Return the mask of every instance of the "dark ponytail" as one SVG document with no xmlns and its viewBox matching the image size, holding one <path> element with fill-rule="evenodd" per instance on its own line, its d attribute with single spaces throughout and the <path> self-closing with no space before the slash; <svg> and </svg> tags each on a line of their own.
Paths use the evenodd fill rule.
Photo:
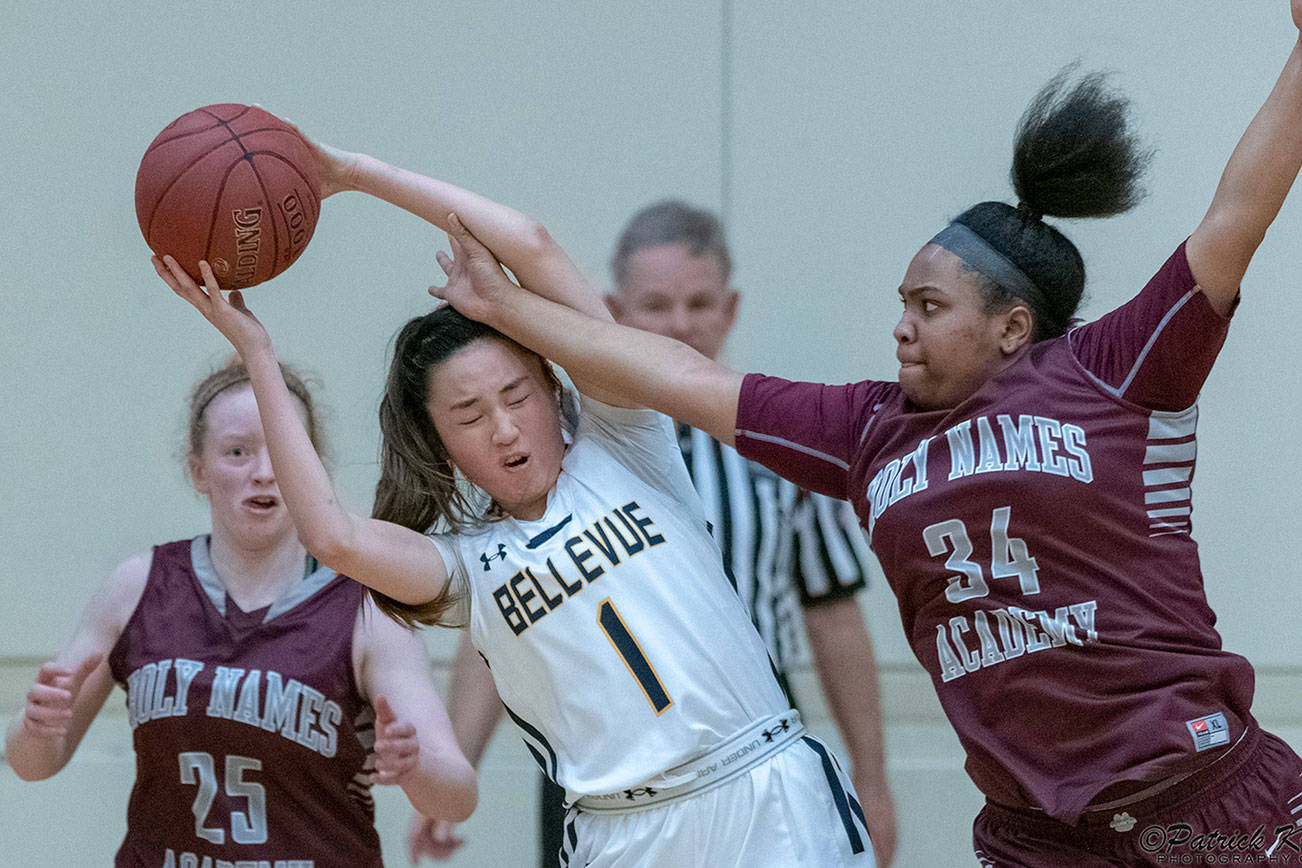
<svg viewBox="0 0 1302 868">
<path fill-rule="evenodd" d="M 1018 124 L 1010 179 L 1020 202 L 1016 208 L 1001 202 L 980 202 L 953 220 L 969 228 L 1020 269 L 1039 291 L 1039 298 L 1023 298 L 986 279 L 986 310 L 994 313 L 1020 301 L 1029 304 L 1035 321 L 1035 341 L 1058 336 L 1067 331 L 1082 298 L 1085 282 L 1084 262 L 1075 246 L 1062 233 L 1042 220 L 1045 216 L 1067 218 L 1112 216 L 1130 209 L 1144 196 L 1139 181 L 1151 157 L 1128 127 L 1129 102 L 1123 95 L 1108 90 L 1103 73 L 1091 73 L 1072 83 L 1075 65 L 1063 69 L 1037 94 Z"/>
</svg>

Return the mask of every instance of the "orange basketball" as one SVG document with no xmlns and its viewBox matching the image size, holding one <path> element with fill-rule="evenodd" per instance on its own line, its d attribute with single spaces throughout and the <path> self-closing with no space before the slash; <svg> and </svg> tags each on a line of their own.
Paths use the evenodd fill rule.
<svg viewBox="0 0 1302 868">
<path fill-rule="evenodd" d="M 147 148 L 136 176 L 135 203 L 138 221 L 148 245 L 157 255 L 171 254 L 196 281 L 200 280 L 198 261 L 207 259 L 223 289 L 243 289 L 267 280 L 288 268 L 302 253 L 313 234 L 320 210 L 319 184 L 309 148 L 295 128 L 260 108 L 236 104 L 216 104 L 190 111 L 169 124 Z"/>
</svg>

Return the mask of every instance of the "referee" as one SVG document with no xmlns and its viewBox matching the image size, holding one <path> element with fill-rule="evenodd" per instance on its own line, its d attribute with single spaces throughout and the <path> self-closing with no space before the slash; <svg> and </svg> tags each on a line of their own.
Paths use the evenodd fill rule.
<svg viewBox="0 0 1302 868">
<path fill-rule="evenodd" d="M 795 705 L 786 673 L 802 657 L 805 635 L 829 708 L 842 736 L 879 865 L 888 868 L 895 852 L 896 830 L 893 801 L 885 776 L 881 713 L 873 647 L 854 594 L 863 588 L 872 557 L 850 504 L 801 490 L 700 431 L 682 425 L 678 440 L 731 578 L 775 664 L 780 681 Z M 718 356 L 735 321 L 740 294 L 730 286 L 731 260 L 721 224 L 714 215 L 676 200 L 651 205 L 633 216 L 619 238 L 611 264 L 615 289 L 606 300 L 617 321 L 680 340 L 712 359 Z M 447 705 L 461 748 L 476 767 L 503 710 L 487 669 L 463 635 L 453 666 Z M 543 778 L 541 813 L 541 866 L 556 867 L 564 818 L 563 790 Z M 445 860 L 461 845 L 451 825 L 416 816 L 408 845 L 413 863 L 421 854 Z"/>
</svg>

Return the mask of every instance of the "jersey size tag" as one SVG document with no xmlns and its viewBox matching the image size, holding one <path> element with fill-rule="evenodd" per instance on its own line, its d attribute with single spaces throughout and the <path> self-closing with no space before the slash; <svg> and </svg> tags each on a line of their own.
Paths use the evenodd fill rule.
<svg viewBox="0 0 1302 868">
<path fill-rule="evenodd" d="M 1229 731 L 1224 714 L 1220 712 L 1185 722 L 1193 738 L 1196 751 L 1202 751 L 1209 748 L 1229 743 Z"/>
</svg>

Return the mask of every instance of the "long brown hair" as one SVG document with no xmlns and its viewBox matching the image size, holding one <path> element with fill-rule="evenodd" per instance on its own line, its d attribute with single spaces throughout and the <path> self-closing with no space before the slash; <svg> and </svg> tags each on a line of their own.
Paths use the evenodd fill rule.
<svg viewBox="0 0 1302 868">
<path fill-rule="evenodd" d="M 381 435 L 381 471 L 371 516 L 425 533 L 436 529 L 457 532 L 480 522 L 490 515 L 491 506 L 481 492 L 458 474 L 428 412 L 430 370 L 476 340 L 497 340 L 512 346 L 519 346 L 492 328 L 464 316 L 446 304 L 408 322 L 399 330 L 379 412 Z M 406 626 L 439 624 L 454 602 L 449 591 L 424 604 L 405 604 L 372 589 L 371 595 L 379 609 Z M 560 384 L 549 364 L 537 357 L 547 383 L 559 400 Z"/>
</svg>

